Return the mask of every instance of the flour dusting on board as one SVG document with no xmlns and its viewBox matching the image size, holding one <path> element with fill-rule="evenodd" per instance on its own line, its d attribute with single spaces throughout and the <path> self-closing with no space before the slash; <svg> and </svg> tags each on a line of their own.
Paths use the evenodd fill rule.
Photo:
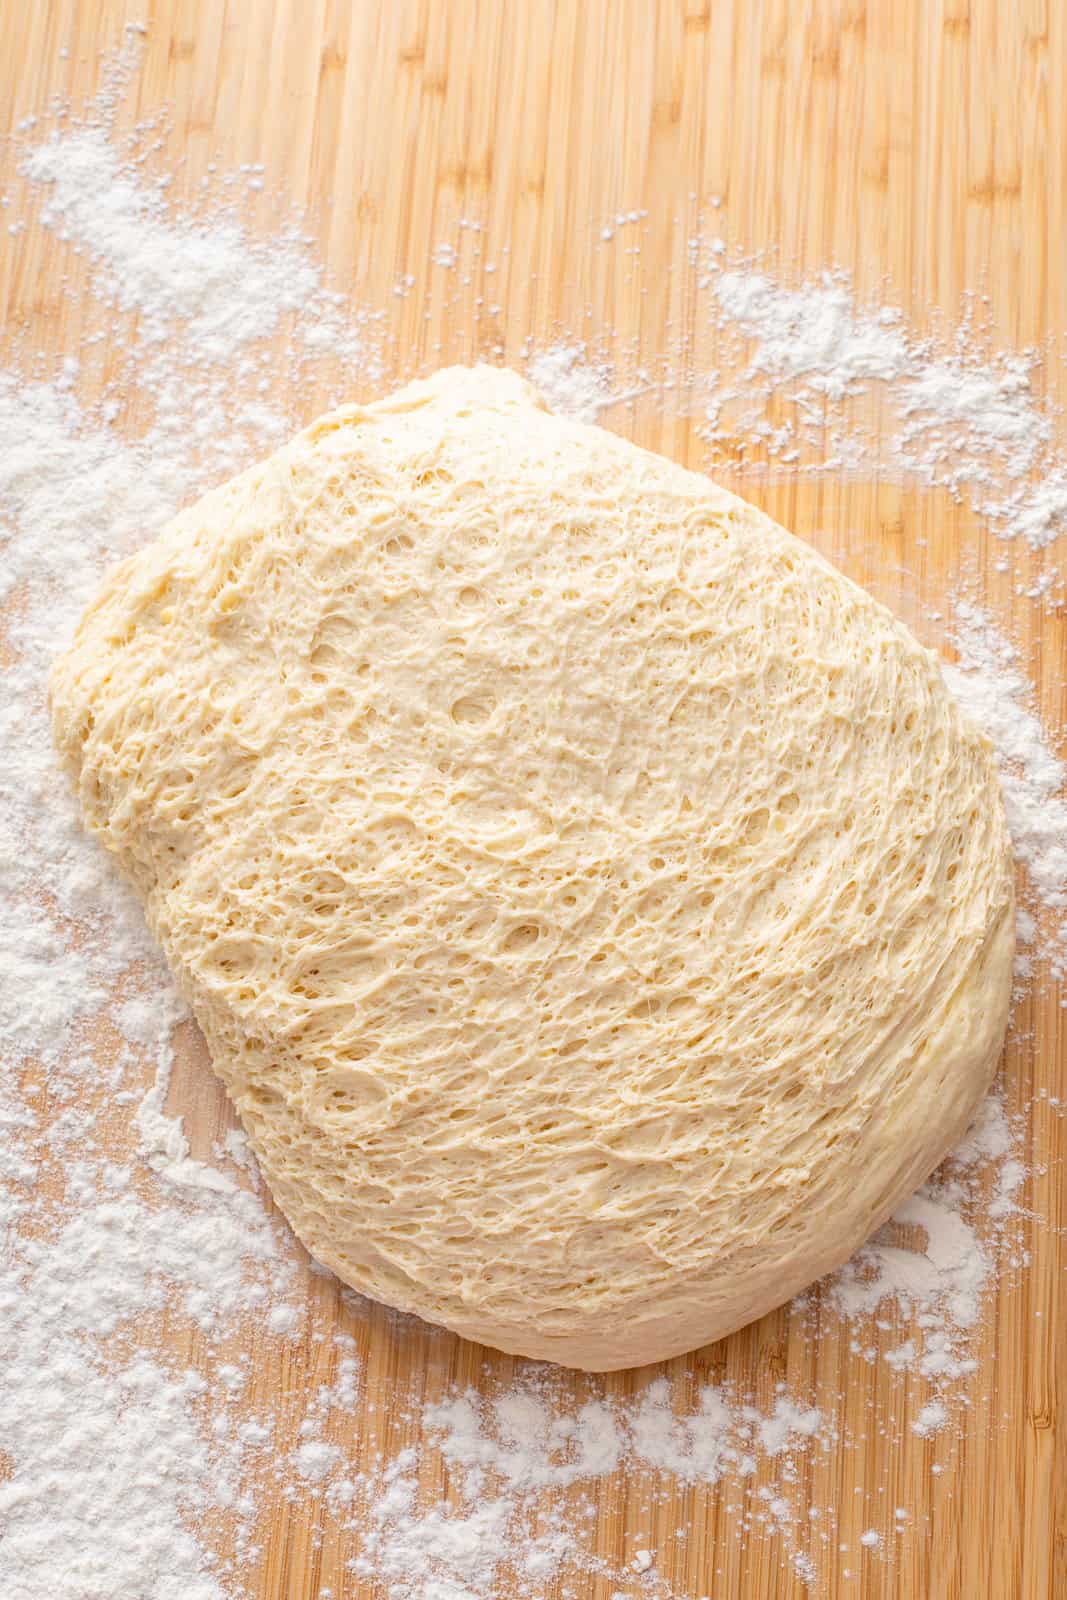
<svg viewBox="0 0 1067 1600">
<path fill-rule="evenodd" d="M 955 606 L 951 639 L 958 652 L 958 663 L 943 668 L 950 687 L 976 723 L 994 740 L 1000 760 L 1005 808 L 1016 854 L 1025 871 L 1023 915 L 1020 930 L 1023 963 L 1032 963 L 1037 954 L 1047 963 L 1050 975 L 1059 981 L 1067 969 L 1067 768 L 1053 750 L 1034 707 L 1033 690 L 1021 668 L 1018 651 L 980 608 L 967 601 Z M 1020 975 L 1030 975 L 1024 964 Z"/>
<path fill-rule="evenodd" d="M 717 1495 L 720 1514 L 739 1540 L 772 1539 L 784 1566 L 814 1588 L 835 1556 L 837 1509 L 804 1504 L 803 1462 L 851 1447 L 838 1418 L 840 1398 L 751 1378 L 751 1392 L 694 1370 L 684 1379 L 640 1382 L 629 1399 L 600 1379 L 575 1390 L 557 1374 L 527 1367 L 511 1385 L 488 1376 L 427 1403 L 414 1386 L 406 1407 L 416 1443 L 354 1466 L 340 1440 L 362 1402 L 358 1303 L 341 1318 L 289 1235 L 268 1212 L 242 1135 L 222 1132 L 212 1156 L 194 1149 L 169 1094 L 173 1031 L 184 1015 L 132 901 L 82 831 L 50 746 L 44 673 L 106 565 L 152 536 L 181 502 L 274 446 L 297 422 L 285 399 L 303 379 L 338 395 L 379 382 L 378 314 L 353 310 L 327 280 L 307 239 L 289 223 L 264 240 L 249 224 L 240 199 L 261 192 L 261 174 L 224 175 L 184 208 L 152 153 L 113 134 L 105 97 L 83 118 L 29 131 L 12 157 L 10 226 L 35 216 L 53 238 L 63 270 L 87 273 L 87 309 L 106 335 L 113 370 L 99 402 L 97 334 L 52 366 L 27 348 L 0 378 L 0 529 L 8 694 L 0 714 L 2 749 L 0 1079 L 0 1341 L 6 1380 L 0 1399 L 0 1588 L 6 1599 L 233 1600 L 249 1591 L 276 1494 L 347 1539 L 351 1573 L 396 1600 L 494 1600 L 505 1581 L 531 1597 L 577 1573 L 602 1577 L 616 1593 L 666 1596 L 648 1518 L 625 1528 L 626 1562 L 617 1571 L 591 1551 L 589 1505 L 612 1473 L 638 1483 L 653 1509 L 679 1489 Z M 797 288 L 697 242 L 698 310 L 738 352 L 734 380 L 708 372 L 701 389 L 713 454 L 745 432 L 778 464 L 821 470 L 877 461 L 975 500 L 996 532 L 1043 548 L 1067 517 L 1067 476 L 1051 421 L 1034 396 L 1030 355 L 977 356 L 916 338 L 896 310 L 860 310 L 840 277 Z M 983 1309 L 999 1276 L 1025 1267 L 1023 1193 L 1028 1161 L 1021 1119 L 994 1095 L 962 1146 L 846 1268 L 789 1309 L 792 1327 L 835 1318 L 860 1359 L 884 1361 L 908 1386 L 907 1449 L 942 1444 L 968 1401 Z M 960 602 L 951 623 L 959 661 L 946 669 L 953 690 L 996 743 L 1023 881 L 1019 982 L 1062 973 L 1067 897 L 1067 810 L 1063 768 L 1037 713 L 1022 658 L 985 610 Z M 551 406 L 588 421 L 649 384 L 639 373 L 628 387 L 576 336 L 528 352 L 527 370 Z M 893 401 L 889 432 L 873 435 L 861 411 L 871 385 Z M 258 1398 L 282 1348 L 293 1380 L 269 1405 Z M 636 212 L 601 232 L 605 249 L 642 225 Z M 872 1527 L 860 1541 L 874 1552 L 888 1530 Z"/>
<path fill-rule="evenodd" d="M 783 287 L 758 266 L 730 264 L 722 240 L 700 253 L 702 282 L 710 297 L 709 317 L 737 378 L 714 383 L 707 407 L 709 444 L 734 449 L 743 433 L 771 460 L 802 470 L 891 474 L 968 499 L 999 538 L 1024 540 L 1034 550 L 1046 547 L 1067 525 L 1067 456 L 1034 383 L 1038 362 L 1034 352 L 985 352 L 969 322 L 961 325 L 953 344 L 913 335 L 897 308 L 860 309 L 844 276 L 832 273 L 796 288 Z M 875 421 L 861 402 L 874 396 L 879 402 Z"/>
<path fill-rule="evenodd" d="M 550 347 L 532 356 L 527 365 L 528 376 L 550 409 L 580 422 L 595 423 L 612 398 L 610 371 L 605 365 L 590 362 L 582 345 L 561 344 Z"/>
</svg>

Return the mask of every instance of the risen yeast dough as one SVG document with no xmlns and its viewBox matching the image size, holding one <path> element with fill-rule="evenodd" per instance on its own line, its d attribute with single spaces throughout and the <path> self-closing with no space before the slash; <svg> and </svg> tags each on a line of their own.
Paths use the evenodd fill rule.
<svg viewBox="0 0 1067 1600">
<path fill-rule="evenodd" d="M 712 483 L 606 433 L 549 415 L 517 376 L 484 368 L 444 372 L 377 405 L 343 407 L 177 518 L 156 542 L 112 572 L 51 680 L 57 741 L 77 778 L 85 817 L 134 882 L 282 1208 L 313 1254 L 359 1290 L 501 1348 L 596 1370 L 672 1356 L 754 1318 L 845 1258 L 958 1138 L 988 1082 L 1005 1028 L 1013 943 L 1009 851 L 990 744 L 961 717 L 931 656 L 883 609 L 780 527 Z"/>
</svg>

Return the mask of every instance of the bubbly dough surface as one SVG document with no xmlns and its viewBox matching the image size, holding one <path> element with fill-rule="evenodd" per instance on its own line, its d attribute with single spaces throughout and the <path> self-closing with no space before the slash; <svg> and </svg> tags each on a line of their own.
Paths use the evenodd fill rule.
<svg viewBox="0 0 1067 1600">
<path fill-rule="evenodd" d="M 497 1347 L 598 1370 L 662 1359 L 722 1335 L 766 1311 L 845 1258 L 958 1138 L 989 1081 L 1006 1024 L 1013 944 L 1011 859 L 991 747 L 955 707 L 934 657 L 883 609 L 806 546 L 714 483 L 606 433 L 550 415 L 513 373 L 453 368 L 370 407 L 347 406 L 319 420 L 273 457 L 201 500 L 110 576 L 51 680 L 56 738 L 79 783 L 84 815 L 132 878 L 282 1208 L 312 1253 L 359 1290 Z"/>
</svg>

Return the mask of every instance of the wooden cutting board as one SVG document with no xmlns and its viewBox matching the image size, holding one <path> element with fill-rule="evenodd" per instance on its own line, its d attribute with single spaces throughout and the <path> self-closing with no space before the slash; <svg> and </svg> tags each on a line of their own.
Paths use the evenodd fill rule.
<svg viewBox="0 0 1067 1600">
<path fill-rule="evenodd" d="M 986 293 L 993 340 L 1021 347 L 1067 331 L 1067 7 L 1044 0 L 332 0 L 9 0 L 0 10 L 0 112 L 11 129 L 57 94 L 84 102 L 128 22 L 148 23 L 130 116 L 171 110 L 167 148 L 178 198 L 193 194 L 208 164 L 264 163 L 269 190 L 305 204 L 335 282 L 381 313 L 387 377 L 461 358 L 520 359 L 526 343 L 581 330 L 621 362 L 689 349 L 698 375 L 702 330 L 687 285 L 687 248 L 702 213 L 734 248 L 773 251 L 793 276 L 844 266 L 862 299 L 891 291 L 919 329 L 957 318 L 964 293 Z M 1044 1221 L 1033 1229 L 1031 1269 L 999 1295 L 986 1322 L 964 1430 L 923 1442 L 907 1431 L 922 1392 L 849 1353 L 847 1332 L 827 1316 L 814 1343 L 780 1312 L 670 1371 L 729 1378 L 767 1400 L 781 1378 L 833 1409 L 850 1446 L 804 1460 L 811 1505 L 836 1508 L 841 1551 L 821 1551 L 819 1584 L 806 1589 L 773 1540 L 747 1532 L 725 1489 L 679 1490 L 649 1512 L 641 1482 L 612 1479 L 598 1495 L 591 1544 L 614 1566 L 631 1561 L 637 1530 L 676 1595 L 798 1600 L 812 1593 L 869 1600 L 1049 1600 L 1067 1593 L 1067 1470 L 1061 1416 L 1065 1385 L 1062 1123 L 1045 1116 L 1026 1201 Z M 1021 600 L 965 507 L 887 482 L 813 482 L 781 472 L 727 479 L 905 611 L 944 596 L 963 567 L 977 578 L 996 617 L 1030 648 L 1050 725 L 1064 718 L 1064 620 Z M 335 1436 L 355 1464 L 411 1438 L 410 1385 L 419 1399 L 516 1371 L 517 1363 L 373 1309 L 344 1307 L 333 1283 L 307 1275 L 317 1329 L 336 1325 L 355 1337 L 367 1372 L 359 1408 Z M 265 1509 L 262 1558 L 245 1576 L 262 1600 L 376 1595 L 344 1570 L 355 1546 L 320 1509 L 276 1499 Z M 52 235 L 33 229 L 2 249 L 0 279 L 9 325 L 50 350 L 75 349 L 84 313 Z M 1062 1020 L 1055 994 L 1026 1006 L 1005 1068 L 1011 1103 L 1065 1090 Z M 604 419 L 648 445 L 699 466 L 704 449 L 682 406 L 649 393 Z M 194 1039 L 186 1039 L 171 1101 L 202 1150 L 230 1123 Z M 327 1379 L 337 1352 L 310 1339 L 285 1357 L 257 1349 L 254 1405 Z M 872 1522 L 892 1545 L 892 1561 L 867 1560 L 857 1538 Z M 649 1371 L 594 1382 L 594 1392 L 628 1396 Z M 433 263 L 439 242 L 466 240 L 458 269 Z M 608 1600 L 613 1582 L 585 1577 L 569 1593 Z M 626 239 L 606 251 L 602 234 L 636 211 Z M 326 398 L 313 390 L 291 397 L 309 417 Z M 197 1341 L 173 1334 L 176 1352 L 196 1361 Z M 1052 360 L 1047 378 L 1055 397 L 1067 368 Z M 908 1508 L 905 1532 L 893 1534 L 894 1507 Z"/>
</svg>

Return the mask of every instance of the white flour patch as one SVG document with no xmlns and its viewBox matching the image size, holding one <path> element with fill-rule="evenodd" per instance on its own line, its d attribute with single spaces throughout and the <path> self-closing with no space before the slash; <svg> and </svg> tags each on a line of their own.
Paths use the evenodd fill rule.
<svg viewBox="0 0 1067 1600">
<path fill-rule="evenodd" d="M 299 1445 L 292 1458 L 293 1466 L 297 1476 L 307 1483 L 321 1483 L 338 1464 L 341 1458 L 341 1451 L 336 1445 L 320 1439 L 309 1438 Z"/>
<path fill-rule="evenodd" d="M 814 393 L 840 400 L 869 380 L 893 381 L 906 373 L 910 364 L 909 345 L 899 312 L 885 311 L 865 316 L 856 310 L 846 285 L 827 276 L 821 283 L 796 290 L 783 289 L 760 271 L 724 270 L 714 275 L 713 290 L 723 318 L 734 325 L 753 345 L 749 368 L 751 374 L 765 374 L 777 382 L 799 379 Z"/>
<path fill-rule="evenodd" d="M 218 365 L 231 361 L 248 345 L 274 337 L 287 317 L 295 319 L 297 336 L 313 349 L 347 345 L 346 356 L 359 358 L 358 335 L 341 313 L 342 297 L 325 291 L 321 271 L 304 240 L 292 232 L 265 242 L 252 237 L 236 219 L 222 215 L 176 220 L 168 213 L 167 180 L 149 181 L 115 145 L 106 125 L 96 122 L 59 130 L 24 157 L 21 173 L 44 193 L 40 214 L 42 223 L 88 257 L 101 272 L 100 290 L 124 309 L 138 312 L 141 338 L 150 346 L 173 337 L 186 342 L 192 359 Z"/>
<path fill-rule="evenodd" d="M 766 1413 L 738 1399 L 727 1387 L 708 1385 L 700 1390 L 694 1410 L 678 1416 L 674 1391 L 667 1379 L 656 1379 L 628 1406 L 594 1399 L 572 1411 L 560 1408 L 550 1391 L 524 1383 L 484 1401 L 473 1389 L 426 1408 L 423 1418 L 445 1461 L 480 1480 L 485 1471 L 518 1492 L 565 1487 L 624 1468 L 667 1472 L 682 1481 L 715 1484 L 726 1470 L 752 1458 L 777 1456 L 825 1433 L 828 1423 L 816 1407 L 799 1407 L 786 1394 L 778 1394 Z"/>
<path fill-rule="evenodd" d="M 605 365 L 589 361 L 583 345 L 558 344 L 536 354 L 527 362 L 527 375 L 550 409 L 579 422 L 595 423 L 604 409 L 612 402 L 612 383 L 610 369 Z"/>
<path fill-rule="evenodd" d="M 995 1282 L 1002 1260 L 1018 1253 L 1021 1210 L 1016 1195 L 1028 1172 L 1019 1154 L 1023 1137 L 1018 1122 L 1009 1118 L 998 1095 L 989 1095 L 967 1136 L 927 1183 L 899 1207 L 891 1220 L 825 1286 L 826 1295 L 853 1327 L 852 1352 L 873 1362 L 880 1359 L 877 1349 L 866 1342 L 864 1329 L 874 1318 L 891 1314 L 909 1319 L 914 1331 L 886 1352 L 884 1360 L 892 1371 L 912 1373 L 929 1381 L 942 1396 L 970 1377 L 976 1367 L 969 1340 L 979 1321 L 984 1297 Z"/>
<path fill-rule="evenodd" d="M 413 1472 L 418 1463 L 413 1451 L 404 1451 L 386 1471 L 384 1492 L 374 1501 L 362 1554 L 350 1563 L 354 1574 L 383 1581 L 391 1600 L 465 1600 L 494 1593 L 500 1567 L 511 1563 L 508 1542 L 511 1509 L 507 1502 L 485 1498 L 468 1509 L 456 1510 L 442 1503 L 423 1509 L 418 1507 L 418 1484 Z"/>
<path fill-rule="evenodd" d="M 578 422 L 594 424 L 610 409 L 632 402 L 653 388 L 646 372 L 640 371 L 634 374 L 634 381 L 625 387 L 619 387 L 611 367 L 607 362 L 591 358 L 583 344 L 564 341 L 550 346 L 527 357 L 526 374 L 550 410 Z"/>
<path fill-rule="evenodd" d="M 200 1415 L 209 1387 L 201 1373 L 163 1368 L 149 1351 L 125 1345 L 135 1326 L 175 1305 L 204 1331 L 216 1331 L 235 1314 L 252 1312 L 293 1273 L 258 1205 L 247 1195 L 194 1211 L 147 1207 L 130 1192 L 130 1172 L 111 1163 L 79 1164 L 69 1170 L 70 1213 L 48 1240 L 9 1234 L 0 1279 L 0 1353 L 6 1378 L 0 1389 L 0 1436 L 8 1469 L 0 1486 L 0 1590 L 11 1600 L 37 1600 L 46 1594 L 115 1596 L 130 1600 L 150 1593 L 164 1600 L 219 1600 L 230 1592 L 215 1573 L 216 1560 L 192 1530 L 201 1519 L 232 1511 L 242 1528 L 242 1487 L 251 1440 L 229 1440 L 219 1430 L 205 1431 Z"/>
<path fill-rule="evenodd" d="M 965 321 L 952 345 L 910 333 L 899 310 L 891 307 L 859 308 L 845 277 L 830 273 L 797 288 L 784 287 L 758 266 L 726 264 L 722 241 L 713 241 L 705 256 L 701 285 L 711 298 L 710 319 L 720 343 L 729 345 L 727 367 L 741 376 L 714 383 L 706 404 L 709 442 L 733 447 L 745 434 L 778 463 L 813 471 L 889 473 L 969 499 L 994 533 L 1004 539 L 1021 538 L 1035 550 L 1046 546 L 1067 526 L 1067 453 L 1057 446 L 1054 419 L 1037 394 L 1034 381 L 1037 359 L 1033 352 L 989 352 Z M 862 402 L 866 395 L 878 399 L 877 427 Z"/>
<path fill-rule="evenodd" d="M 948 1414 L 944 1404 L 938 1401 L 932 1401 L 923 1406 L 911 1426 L 911 1432 L 922 1438 L 926 1438 L 940 1431 L 948 1421 Z"/>
<path fill-rule="evenodd" d="M 590 1488 L 614 1471 L 652 1475 L 654 1498 L 668 1495 L 674 1482 L 712 1486 L 728 1473 L 741 1482 L 753 1479 L 760 1465 L 774 1461 L 787 1482 L 795 1476 L 797 1456 L 829 1441 L 833 1430 L 818 1409 L 797 1407 L 784 1393 L 776 1396 L 769 1412 L 739 1400 L 728 1388 L 705 1386 L 691 1411 L 678 1413 L 673 1385 L 659 1378 L 628 1403 L 592 1400 L 575 1409 L 555 1396 L 552 1385 L 529 1380 L 487 1397 L 470 1390 L 424 1409 L 423 1420 L 429 1439 L 449 1468 L 453 1499 L 447 1504 L 419 1495 L 417 1453 L 406 1450 L 364 1489 L 368 1532 L 351 1569 L 359 1576 L 378 1578 L 394 1600 L 414 1600 L 425 1595 L 490 1597 L 510 1589 L 506 1578 L 551 1580 L 566 1560 L 587 1572 L 598 1569 L 576 1549 L 575 1533 L 552 1523 L 552 1491 L 584 1485 Z M 794 1520 L 789 1502 L 763 1487 L 753 1492 L 771 1508 L 776 1531 L 783 1532 Z M 652 1552 L 639 1548 L 630 1562 L 634 1571 L 648 1572 L 654 1564 Z"/>
<path fill-rule="evenodd" d="M 1017 650 L 976 605 L 961 602 L 956 605 L 952 640 L 959 654 L 959 664 L 944 666 L 947 683 L 975 723 L 992 737 L 1000 762 L 1005 808 L 1016 855 L 1026 874 L 1029 899 L 1021 931 L 1027 945 L 1037 945 L 1055 979 L 1065 973 L 1065 927 L 1067 923 L 1067 769 L 1052 748 L 1034 708 L 1032 688 L 1021 669 Z"/>
</svg>

